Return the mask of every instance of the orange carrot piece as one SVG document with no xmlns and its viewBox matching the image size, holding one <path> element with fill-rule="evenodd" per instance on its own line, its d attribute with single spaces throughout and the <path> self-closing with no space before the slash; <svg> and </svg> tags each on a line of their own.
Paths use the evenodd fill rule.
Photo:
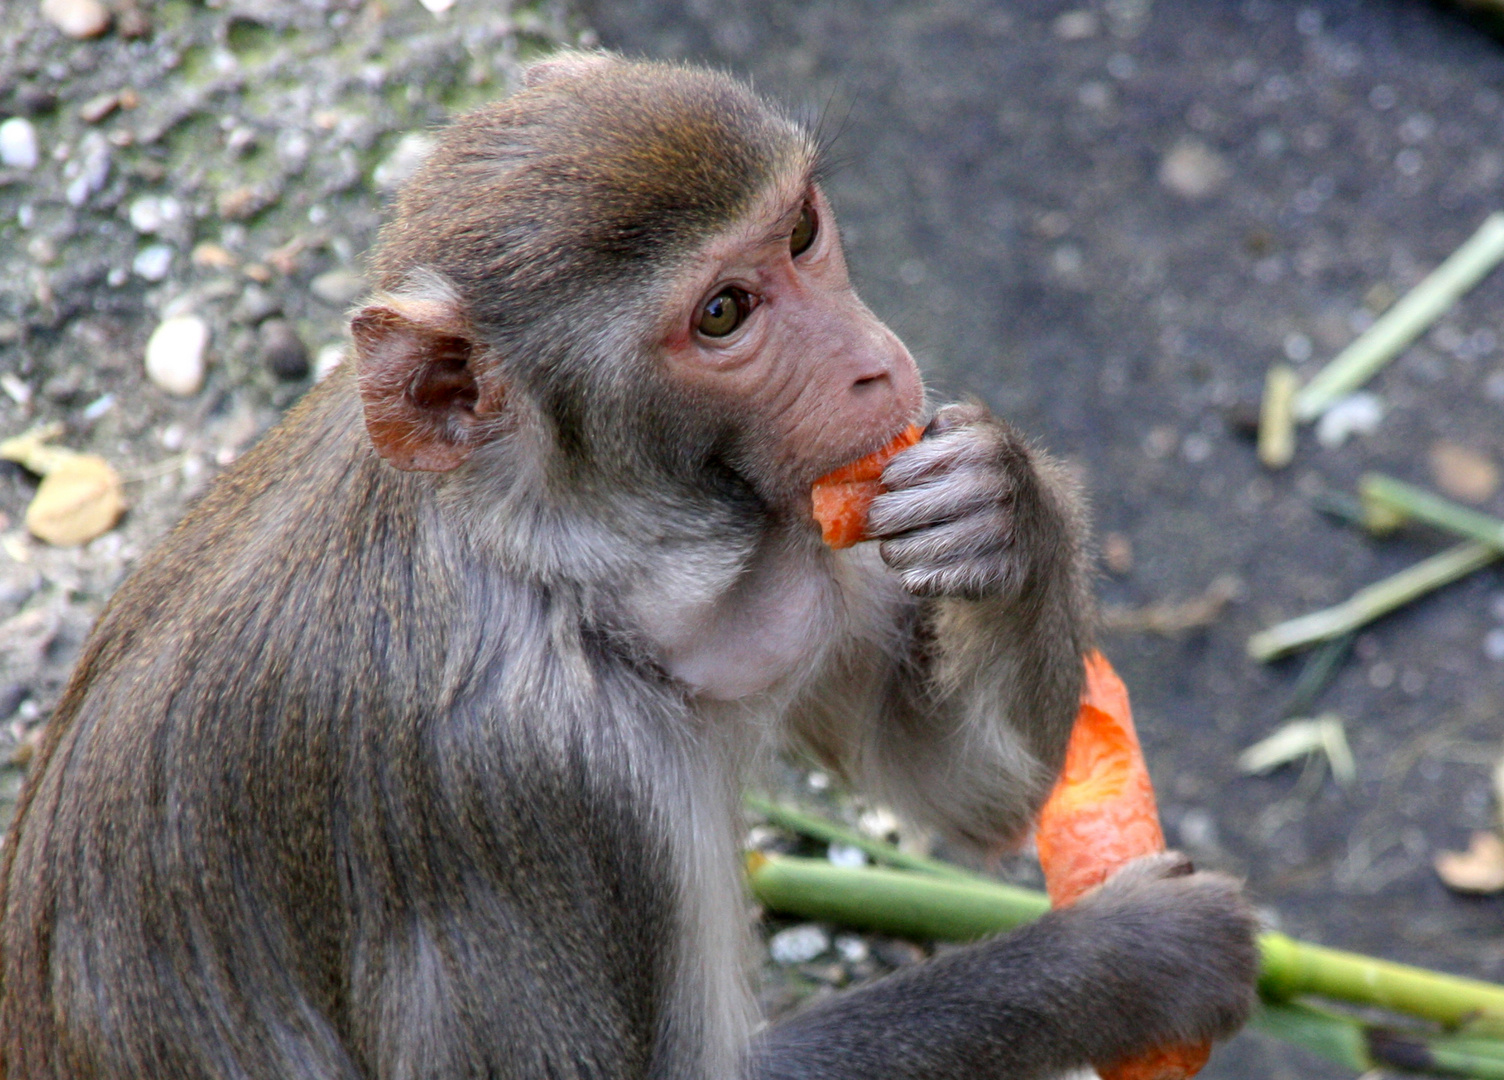
<svg viewBox="0 0 1504 1080">
<path fill-rule="evenodd" d="M 1086 682 L 1081 707 L 1073 729 L 1062 774 L 1037 820 L 1036 841 L 1050 899 L 1056 907 L 1070 904 L 1130 860 L 1165 849 L 1151 782 L 1133 725 L 1126 687 L 1103 655 L 1095 651 L 1086 658 Z M 1134 1060 L 1097 1067 L 1103 1080 L 1186 1080 L 1200 1070 L 1210 1053 L 1210 1043 L 1157 1049 Z"/>
<path fill-rule="evenodd" d="M 821 526 L 823 542 L 836 550 L 850 547 L 865 538 L 867 516 L 873 501 L 883 490 L 880 477 L 888 462 L 901 451 L 915 444 L 923 434 L 919 426 L 911 425 L 881 449 L 831 472 L 815 481 L 811 493 L 814 518 Z"/>
</svg>

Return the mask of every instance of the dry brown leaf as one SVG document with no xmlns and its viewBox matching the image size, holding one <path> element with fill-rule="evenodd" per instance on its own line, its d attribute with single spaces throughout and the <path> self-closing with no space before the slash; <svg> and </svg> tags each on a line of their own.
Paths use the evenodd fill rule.
<svg viewBox="0 0 1504 1080">
<path fill-rule="evenodd" d="M 117 472 L 103 459 L 95 455 L 78 454 L 60 463 L 44 476 L 26 512 L 25 521 L 28 530 L 39 539 L 57 546 L 79 545 L 105 533 L 115 525 L 126 508 L 122 483 Z"/>
<path fill-rule="evenodd" d="M 1432 474 L 1438 488 L 1447 495 L 1459 500 L 1476 504 L 1485 502 L 1497 492 L 1500 484 L 1500 472 L 1498 466 L 1485 455 L 1446 440 L 1439 440 L 1432 445 L 1429 456 Z"/>
<path fill-rule="evenodd" d="M 1504 842 L 1495 832 L 1479 831 L 1473 833 L 1468 852 L 1442 852 L 1436 858 L 1434 864 L 1437 873 L 1445 885 L 1456 891 L 1467 893 L 1493 893 L 1504 891 Z"/>
</svg>

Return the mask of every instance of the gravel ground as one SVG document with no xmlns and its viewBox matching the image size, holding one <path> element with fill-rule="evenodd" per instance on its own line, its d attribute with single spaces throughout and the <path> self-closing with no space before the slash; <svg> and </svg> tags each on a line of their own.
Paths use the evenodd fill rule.
<svg viewBox="0 0 1504 1080">
<path fill-rule="evenodd" d="M 0 433 L 11 436 L 51 421 L 67 425 L 58 445 L 101 454 L 124 475 L 129 510 L 117 528 L 83 547 L 52 548 L 28 538 L 21 521 L 37 479 L 14 464 L 0 463 L 0 719 L 10 726 L 1 738 L 25 741 L 51 709 L 84 636 L 107 597 L 142 551 L 181 515 L 184 505 L 310 385 L 313 368 L 336 359 L 345 334 L 343 312 L 362 293 L 361 258 L 374 238 L 384 199 L 421 155 L 428 129 L 450 111 L 506 93 L 526 57 L 578 39 L 561 5 L 545 3 L 507 13 L 505 5 L 465 3 L 439 18 L 419 4 L 245 0 L 204 5 L 175 2 L 115 6 L 113 25 L 96 39 L 69 38 L 24 1 L 0 8 L 0 150 Z M 187 393 L 171 394 L 149 379 L 142 361 L 149 337 L 164 318 L 201 319 L 208 329 L 206 378 L 195 389 L 191 355 L 168 358 L 161 382 Z M 27 135 L 36 147 L 34 166 L 26 160 Z M 91 0 L 57 6 L 88 10 Z"/>
<path fill-rule="evenodd" d="M 1305 432 L 1293 468 L 1260 470 L 1244 430 L 1268 364 L 1284 359 L 1308 375 L 1497 209 L 1504 175 L 1504 53 L 1458 17 L 1409 0 L 1152 0 L 842 3 L 830 0 L 618 0 L 515 8 L 462 0 L 440 18 L 415 2 L 118 2 L 102 37 L 73 40 L 43 22 L 30 2 L 0 7 L 0 117 L 29 124 L 39 151 L 34 168 L 0 128 L 0 374 L 0 437 L 62 420 L 63 445 L 104 455 L 125 475 L 130 508 L 117 529 L 79 549 L 50 548 L 28 538 L 20 523 L 37 478 L 0 462 L 0 738 L 24 746 L 50 710 L 90 622 L 130 565 L 204 484 L 270 424 L 338 344 L 384 198 L 442 114 L 506 91 L 520 59 L 561 41 L 603 42 L 636 54 L 705 59 L 754 76 L 762 89 L 822 116 L 843 166 L 830 183 L 863 295 L 913 346 L 943 397 L 973 392 L 1083 470 L 1094 493 L 1103 557 L 1104 645 L 1130 684 L 1172 840 L 1205 864 L 1241 873 L 1279 927 L 1306 938 L 1490 978 L 1504 978 L 1501 899 L 1455 897 L 1437 883 L 1430 860 L 1495 820 L 1489 782 L 1504 705 L 1504 581 L 1489 569 L 1365 631 L 1314 708 L 1343 716 L 1357 761 L 1357 782 L 1344 790 L 1318 770 L 1241 777 L 1234 757 L 1281 721 L 1301 664 L 1254 665 L 1243 653 L 1250 632 L 1343 597 L 1449 543 L 1422 529 L 1374 540 L 1318 513 L 1312 500 L 1374 468 L 1464 493 L 1501 514 L 1504 273 L 1487 280 L 1371 387 L 1384 414 L 1375 431 L 1329 448 Z M 915 959 L 912 945 L 804 931 L 779 947 L 822 947 L 811 960 L 764 967 L 769 1008 Z M 204 387 L 179 398 L 148 381 L 141 359 L 159 321 L 183 314 L 205 319 L 210 334 Z M 1209 1078 L 1346 1075 L 1253 1035 L 1214 1057 Z M 1154 632 L 1155 606 L 1202 598 L 1213 617 L 1199 628 Z M 855 815 L 805 772 L 788 771 L 789 789 Z"/>
</svg>

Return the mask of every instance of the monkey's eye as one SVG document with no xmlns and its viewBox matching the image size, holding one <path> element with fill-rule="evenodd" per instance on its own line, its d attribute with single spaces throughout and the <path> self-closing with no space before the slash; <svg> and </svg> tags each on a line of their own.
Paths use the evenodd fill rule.
<svg viewBox="0 0 1504 1080">
<path fill-rule="evenodd" d="M 706 337 L 717 338 L 727 336 L 740 325 L 752 308 L 751 297 L 741 289 L 727 287 L 708 299 L 701 308 L 697 328 Z"/>
<path fill-rule="evenodd" d="M 812 207 L 807 202 L 802 209 L 800 216 L 790 236 L 790 251 L 792 256 L 797 257 L 807 250 L 812 244 L 818 232 L 818 224 L 816 216 Z"/>
</svg>

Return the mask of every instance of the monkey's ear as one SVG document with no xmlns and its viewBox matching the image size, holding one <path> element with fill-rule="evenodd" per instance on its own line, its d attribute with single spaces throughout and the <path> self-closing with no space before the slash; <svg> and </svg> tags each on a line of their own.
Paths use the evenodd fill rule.
<svg viewBox="0 0 1504 1080">
<path fill-rule="evenodd" d="M 353 318 L 351 328 L 358 359 L 358 382 L 368 434 L 376 451 L 397 468 L 416 471 L 448 471 L 460 466 L 486 437 L 501 403 L 500 389 L 484 389 L 475 367 L 476 343 L 448 304 L 430 302 L 371 304 Z"/>
<path fill-rule="evenodd" d="M 588 52 L 564 50 L 527 66 L 523 73 L 524 84 L 527 89 L 534 89 L 559 79 L 578 77 L 604 68 L 615 62 L 615 58 L 610 54 L 602 52 Z"/>
</svg>

